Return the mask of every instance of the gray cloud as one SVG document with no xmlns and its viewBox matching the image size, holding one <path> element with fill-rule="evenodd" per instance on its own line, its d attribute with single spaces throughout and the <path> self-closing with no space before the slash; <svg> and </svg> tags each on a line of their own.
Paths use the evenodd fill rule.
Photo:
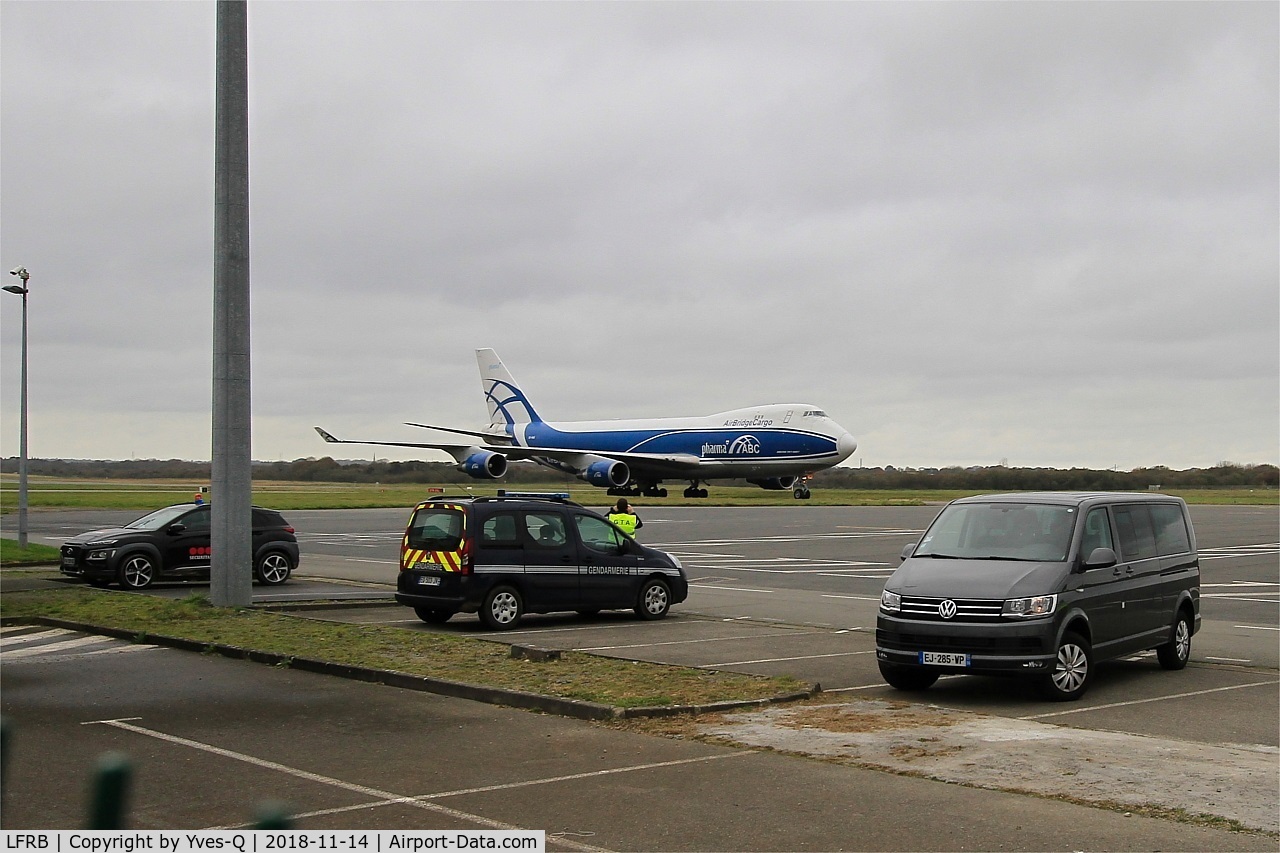
<svg viewBox="0 0 1280 853">
<path fill-rule="evenodd" d="M 324 455 L 310 424 L 368 438 L 417 438 L 404 419 L 473 425 L 483 418 L 472 348 L 495 346 L 549 418 L 689 415 L 773 400 L 813 401 L 858 435 L 863 464 L 1188 465 L 1277 461 L 1280 371 L 1278 7 L 1254 3 L 582 4 L 291 3 L 250 3 L 255 457 Z M 32 269 L 31 451 L 35 456 L 208 458 L 212 282 L 213 4 L 11 2 L 0 5 L 0 163 L 5 262 Z M 3 304 L 1 454 L 17 453 L 17 304 Z"/>
</svg>

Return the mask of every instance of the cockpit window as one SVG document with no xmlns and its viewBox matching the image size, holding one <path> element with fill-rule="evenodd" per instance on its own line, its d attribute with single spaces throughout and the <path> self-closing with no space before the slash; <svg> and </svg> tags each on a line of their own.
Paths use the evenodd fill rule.
<svg viewBox="0 0 1280 853">
<path fill-rule="evenodd" d="M 1074 507 L 1037 504 L 995 503 L 949 505 L 929 529 L 913 556 L 946 559 L 996 559 L 1030 561 L 1063 561 L 1067 557 L 1076 515 Z"/>
<path fill-rule="evenodd" d="M 828 417 L 824 410 L 806 410 L 803 414 L 804 417 L 811 417 L 824 418 Z"/>
</svg>

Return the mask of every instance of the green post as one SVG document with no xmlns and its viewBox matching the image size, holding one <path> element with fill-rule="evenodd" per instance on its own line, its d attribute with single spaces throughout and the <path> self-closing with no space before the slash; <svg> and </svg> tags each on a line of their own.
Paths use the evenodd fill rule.
<svg viewBox="0 0 1280 853">
<path fill-rule="evenodd" d="M 259 830 L 289 830 L 293 828 L 292 822 L 285 804 L 276 802 L 263 802 L 257 807 L 255 824 L 253 828 Z"/>
<path fill-rule="evenodd" d="M 131 767 L 127 756 L 119 753 L 107 753 L 99 758 L 94 775 L 89 830 L 115 830 L 122 829 L 124 825 L 127 793 L 131 777 Z"/>
<path fill-rule="evenodd" d="M 9 761 L 10 749 L 10 725 L 7 718 L 0 717 L 0 794 L 2 794 L 4 789 L 4 781 L 7 776 L 7 769 Z"/>
</svg>

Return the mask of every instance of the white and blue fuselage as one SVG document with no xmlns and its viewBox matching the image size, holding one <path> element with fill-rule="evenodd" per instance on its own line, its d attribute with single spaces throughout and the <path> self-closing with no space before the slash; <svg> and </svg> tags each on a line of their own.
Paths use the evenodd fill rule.
<svg viewBox="0 0 1280 853">
<path fill-rule="evenodd" d="M 615 420 L 556 423 L 537 422 L 506 425 L 514 445 L 531 449 L 584 450 L 603 455 L 627 456 L 633 474 L 645 469 L 661 478 L 691 478 L 695 467 L 698 479 L 767 478 L 805 473 L 833 466 L 847 459 L 857 446 L 853 436 L 829 418 L 821 409 L 803 404 L 778 404 L 728 411 L 709 416 L 666 419 Z M 571 465 L 547 457 L 544 463 L 576 475 Z"/>
</svg>

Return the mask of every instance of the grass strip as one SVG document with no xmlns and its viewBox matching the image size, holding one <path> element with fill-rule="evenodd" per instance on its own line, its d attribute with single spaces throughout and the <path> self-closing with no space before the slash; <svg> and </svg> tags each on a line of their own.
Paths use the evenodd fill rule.
<svg viewBox="0 0 1280 853">
<path fill-rule="evenodd" d="M 56 564 L 60 557 L 60 549 L 30 542 L 25 549 L 20 547 L 17 540 L 4 538 L 0 538 L 0 566 L 8 567 Z"/>
<path fill-rule="evenodd" d="M 452 495 L 492 496 L 505 487 L 515 491 L 568 492 L 573 500 L 585 506 L 603 508 L 614 501 L 600 489 L 576 484 L 552 483 L 511 486 L 459 486 L 455 484 L 357 484 L 308 482 L 254 481 L 252 499 L 255 504 L 282 511 L 319 509 L 404 508 L 406 521 L 411 507 L 440 490 Z M 931 489 L 859 489 L 815 487 L 811 499 L 797 502 L 789 491 L 767 491 L 753 486 L 714 485 L 707 499 L 685 498 L 673 488 L 668 498 L 637 498 L 634 502 L 641 512 L 668 506 L 769 506 L 797 508 L 823 506 L 916 506 L 945 503 L 959 497 L 1002 491 L 998 489 L 979 490 Z M 28 504 L 34 509 L 116 509 L 137 511 L 139 515 L 163 506 L 190 501 L 199 485 L 193 482 L 158 480 L 94 480 L 44 477 L 32 479 Z M 1280 490 L 1242 487 L 1214 489 L 1166 489 L 1163 493 L 1181 496 L 1191 504 L 1246 505 L 1280 505 Z M 0 476 L 0 512 L 13 512 L 17 502 L 17 487 L 9 475 Z"/>
<path fill-rule="evenodd" d="M 143 643 L 149 633 L 204 643 L 218 644 L 291 657 L 315 659 L 337 664 L 392 671 L 486 687 L 602 704 L 617 708 L 691 706 L 727 702 L 763 700 L 808 688 L 791 677 L 763 677 L 615 659 L 568 651 L 555 661 L 512 659 L 508 643 L 382 626 L 350 625 L 261 610 L 212 607 L 204 593 L 176 601 L 146 595 L 79 588 L 8 592 L 0 600 L 0 617 L 9 618 L 48 617 L 131 632 Z"/>
</svg>

